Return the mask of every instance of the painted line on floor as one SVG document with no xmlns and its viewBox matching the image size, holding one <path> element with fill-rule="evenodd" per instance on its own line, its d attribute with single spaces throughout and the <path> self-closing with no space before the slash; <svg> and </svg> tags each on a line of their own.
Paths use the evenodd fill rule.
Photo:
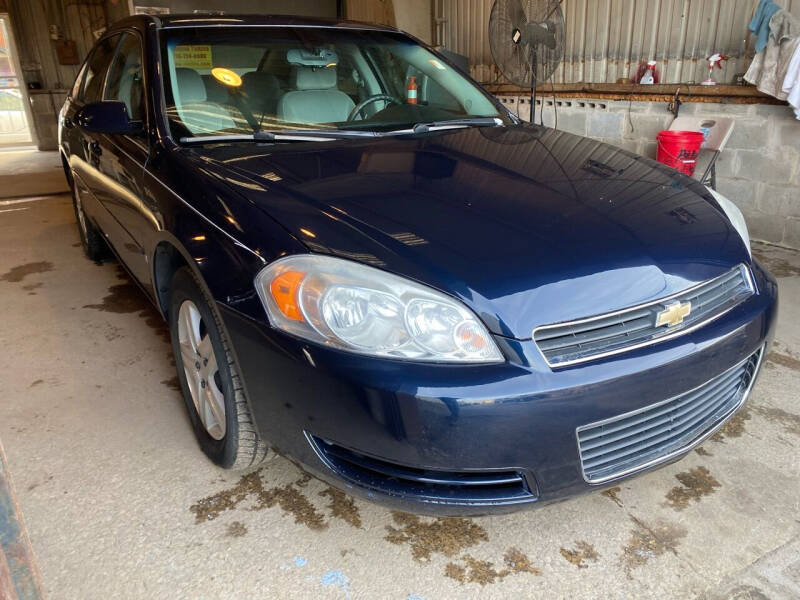
<svg viewBox="0 0 800 600">
<path fill-rule="evenodd" d="M 12 487 L 8 466 L 2 444 L 0 442 L 0 598 L 15 600 L 39 600 L 43 598 L 39 576 L 30 544 Z"/>
<path fill-rule="evenodd" d="M 64 195 L 70 192 L 60 192 L 52 194 L 40 196 L 34 196 L 8 200 L 0 200 L 0 206 L 8 206 L 18 204 L 35 202 L 50 199 L 57 196 Z"/>
<path fill-rule="evenodd" d="M 34 145 L 26 144 L 25 145 L 15 146 L 10 146 L 0 149 L 0 154 L 17 154 L 38 152 L 38 148 Z"/>
</svg>

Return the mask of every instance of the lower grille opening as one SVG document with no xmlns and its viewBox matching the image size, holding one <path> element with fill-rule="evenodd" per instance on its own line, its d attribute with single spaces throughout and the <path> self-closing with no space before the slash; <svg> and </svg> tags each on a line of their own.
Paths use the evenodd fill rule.
<svg viewBox="0 0 800 600">
<path fill-rule="evenodd" d="M 579 427 L 577 431 L 578 444 L 585 479 L 591 483 L 601 483 L 665 461 L 690 447 L 718 426 L 743 404 L 751 388 L 761 360 L 762 348 L 742 362 L 695 389 L 665 401 L 600 422 Z"/>
<path fill-rule="evenodd" d="M 536 498 L 536 494 L 520 472 L 513 470 L 465 471 L 447 471 L 420 469 L 389 462 L 361 454 L 314 436 L 307 435 L 311 444 L 326 465 L 346 480 L 355 485 L 395 496 L 410 497 L 417 500 L 435 503 L 460 504 L 503 504 L 530 501 Z"/>
</svg>

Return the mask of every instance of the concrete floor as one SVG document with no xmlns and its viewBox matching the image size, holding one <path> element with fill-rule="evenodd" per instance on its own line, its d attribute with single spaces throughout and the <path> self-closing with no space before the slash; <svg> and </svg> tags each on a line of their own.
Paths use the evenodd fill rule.
<svg viewBox="0 0 800 600">
<path fill-rule="evenodd" d="M 0 149 L 0 198 L 18 198 L 35 195 L 57 194 L 68 191 L 60 156 L 57 151 L 40 152 L 34 146 Z"/>
<path fill-rule="evenodd" d="M 712 440 L 676 464 L 624 483 L 617 489 L 518 514 L 477 519 L 431 519 L 403 515 L 340 495 L 280 457 L 248 476 L 220 471 L 198 451 L 178 392 L 165 327 L 114 262 L 96 265 L 83 258 L 68 196 L 12 205 L 23 210 L 0 214 L 0 354 L 5 392 L 0 407 L 0 433 L 47 597 L 55 599 L 130 598 L 390 598 L 403 599 L 544 597 L 549 598 L 798 598 L 800 587 L 800 253 L 757 245 L 756 250 L 779 278 L 782 296 L 777 341 L 746 409 Z"/>
</svg>

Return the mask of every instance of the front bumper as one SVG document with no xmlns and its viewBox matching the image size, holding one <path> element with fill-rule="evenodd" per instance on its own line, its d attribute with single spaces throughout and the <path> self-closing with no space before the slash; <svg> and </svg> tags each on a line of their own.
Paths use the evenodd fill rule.
<svg viewBox="0 0 800 600">
<path fill-rule="evenodd" d="M 222 314 L 240 366 L 254 416 L 262 436 L 282 452 L 325 481 L 352 494 L 411 512 L 458 515 L 502 512 L 558 500 L 615 484 L 622 478 L 605 479 L 600 485 L 586 481 L 575 432 L 583 427 L 641 409 L 692 390 L 747 359 L 771 341 L 777 310 L 777 286 L 773 278 L 754 260 L 753 273 L 758 293 L 719 319 L 685 335 L 638 350 L 573 367 L 551 371 L 533 342 L 496 338 L 508 360 L 504 364 L 480 366 L 428 365 L 362 357 L 305 343 L 285 335 L 221 305 Z M 684 447 L 647 467 L 654 467 L 679 458 L 723 423 L 713 422 Z"/>
</svg>

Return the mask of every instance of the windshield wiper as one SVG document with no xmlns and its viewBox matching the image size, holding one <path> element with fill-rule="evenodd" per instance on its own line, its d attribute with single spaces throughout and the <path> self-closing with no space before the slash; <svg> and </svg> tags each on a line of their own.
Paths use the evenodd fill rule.
<svg viewBox="0 0 800 600">
<path fill-rule="evenodd" d="M 288 130 L 259 130 L 252 134 L 238 134 L 185 137 L 180 138 L 181 143 L 206 143 L 238 141 L 274 142 L 296 142 L 327 141 L 337 139 L 343 139 L 373 137 L 378 137 L 383 134 L 377 132 L 358 130 L 315 130 L 292 129 Z"/>
<path fill-rule="evenodd" d="M 334 139 L 376 137 L 380 136 L 379 132 L 360 130 L 318 129 L 320 130 L 302 129 L 289 129 L 276 131 L 270 130 L 260 130 L 254 133 L 254 138 L 259 141 L 263 140 L 268 141 L 274 140 L 295 139 L 301 141 L 312 138 L 317 139 Z"/>
<path fill-rule="evenodd" d="M 426 123 L 418 123 L 413 126 L 411 130 L 415 134 L 428 132 L 434 130 L 457 128 L 489 126 L 499 126 L 503 125 L 503 121 L 496 117 L 475 117 L 471 118 L 467 118 L 437 121 Z"/>
</svg>

